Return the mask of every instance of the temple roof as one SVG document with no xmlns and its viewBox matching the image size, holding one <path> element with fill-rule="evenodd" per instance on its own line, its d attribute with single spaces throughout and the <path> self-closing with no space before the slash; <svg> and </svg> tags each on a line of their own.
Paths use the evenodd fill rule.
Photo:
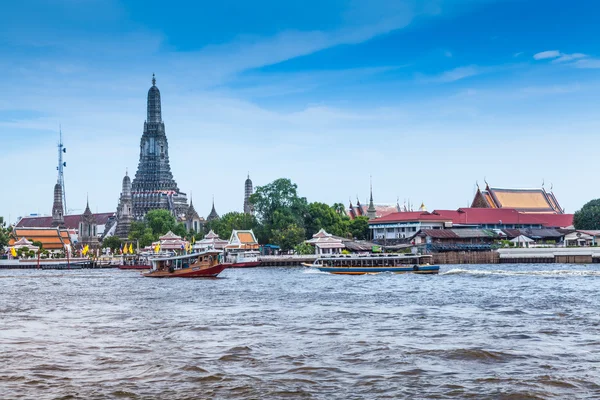
<svg viewBox="0 0 600 400">
<path fill-rule="evenodd" d="M 47 228 L 52 227 L 52 216 L 30 216 L 28 217 L 23 217 L 17 222 L 16 227 L 21 228 Z M 83 214 L 64 215 L 64 226 L 68 229 L 78 229 L 80 220 L 81 221 Z M 115 215 L 114 211 L 109 213 L 94 213 L 93 215 L 98 225 L 106 225 L 109 219 Z"/>
<path fill-rule="evenodd" d="M 226 247 L 231 249 L 235 248 L 240 249 L 258 249 L 258 243 L 254 234 L 252 230 L 233 230 L 230 238 L 229 243 Z"/>
<path fill-rule="evenodd" d="M 546 213 L 563 214 L 564 212 L 560 206 L 556 198 L 552 192 L 547 192 L 544 188 L 538 189 L 518 189 L 492 188 L 488 186 L 483 190 L 478 189 L 473 201 L 471 207 L 476 208 L 508 208 L 515 209 L 521 212 L 530 213 Z"/>
<path fill-rule="evenodd" d="M 15 238 L 27 238 L 30 242 L 37 241 L 42 243 L 44 249 L 49 250 L 60 250 L 64 249 L 65 245 L 70 245 L 71 243 L 69 234 L 67 230 L 56 228 L 23 228 L 15 227 L 13 231 L 13 237 L 9 242 L 10 247 L 14 245 L 18 242 Z"/>
<path fill-rule="evenodd" d="M 210 213 L 207 218 L 208 221 L 214 220 L 219 218 L 218 212 L 217 214 L 214 203 L 214 199 L 213 198 L 212 208 Z"/>
</svg>

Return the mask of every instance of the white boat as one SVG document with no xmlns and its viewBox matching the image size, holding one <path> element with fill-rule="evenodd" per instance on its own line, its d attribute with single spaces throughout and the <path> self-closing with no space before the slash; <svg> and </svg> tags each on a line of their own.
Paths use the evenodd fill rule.
<svg viewBox="0 0 600 400">
<path fill-rule="evenodd" d="M 435 274 L 439 273 L 439 266 L 429 264 L 433 257 L 429 255 L 386 254 L 368 254 L 366 255 L 328 255 L 319 257 L 313 264 L 303 264 L 304 266 L 317 269 L 320 271 L 335 274 L 359 275 L 366 274 L 373 274 L 385 272 L 398 273 Z"/>
</svg>

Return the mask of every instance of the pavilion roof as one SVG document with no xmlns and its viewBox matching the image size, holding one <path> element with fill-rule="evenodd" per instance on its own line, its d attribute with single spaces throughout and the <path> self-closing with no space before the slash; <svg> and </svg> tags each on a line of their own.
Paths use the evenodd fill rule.
<svg viewBox="0 0 600 400">
<path fill-rule="evenodd" d="M 21 228 L 52 228 L 52 216 L 28 216 L 22 218 L 17 222 L 16 227 Z M 84 215 L 83 214 L 64 215 L 64 227 L 71 229 L 79 229 L 79 223 Z M 96 213 L 92 215 L 98 225 L 106 225 L 110 217 L 112 217 L 116 214 L 113 211 L 108 213 Z"/>
<path fill-rule="evenodd" d="M 45 250 L 62 250 L 67 246 L 71 245 L 69 233 L 67 230 L 56 228 L 23 228 L 15 227 L 13 230 L 13 238 L 10 239 L 9 244 L 11 246 L 15 245 L 18 240 L 14 238 L 26 238 L 29 242 L 39 241 Z"/>
</svg>

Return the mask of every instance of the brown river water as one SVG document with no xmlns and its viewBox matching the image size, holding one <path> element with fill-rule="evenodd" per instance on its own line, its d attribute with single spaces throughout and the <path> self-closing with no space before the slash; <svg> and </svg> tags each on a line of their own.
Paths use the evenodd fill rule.
<svg viewBox="0 0 600 400">
<path fill-rule="evenodd" d="M 103 270 L 40 271 L 36 270 L 0 270 L 0 399 L 153 399 L 464 399 L 599 399 L 600 395 L 600 265 L 493 265 L 443 266 L 439 276 L 398 275 L 338 276 L 312 272 L 301 268 L 265 268 L 225 270 L 218 279 L 147 279 L 135 271 Z"/>
</svg>

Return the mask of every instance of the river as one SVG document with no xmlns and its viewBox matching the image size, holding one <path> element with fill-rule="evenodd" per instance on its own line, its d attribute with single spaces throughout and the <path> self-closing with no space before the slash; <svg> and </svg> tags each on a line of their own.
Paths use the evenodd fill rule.
<svg viewBox="0 0 600 400">
<path fill-rule="evenodd" d="M 147 279 L 135 271 L 105 270 L 0 270 L 0 398 L 50 399 L 161 398 L 178 399 L 304 399 L 492 398 L 501 399 L 600 398 L 600 267 L 595 265 L 491 265 L 443 266 L 438 276 L 401 275 L 335 276 L 292 267 L 225 270 L 218 279 Z"/>
</svg>

